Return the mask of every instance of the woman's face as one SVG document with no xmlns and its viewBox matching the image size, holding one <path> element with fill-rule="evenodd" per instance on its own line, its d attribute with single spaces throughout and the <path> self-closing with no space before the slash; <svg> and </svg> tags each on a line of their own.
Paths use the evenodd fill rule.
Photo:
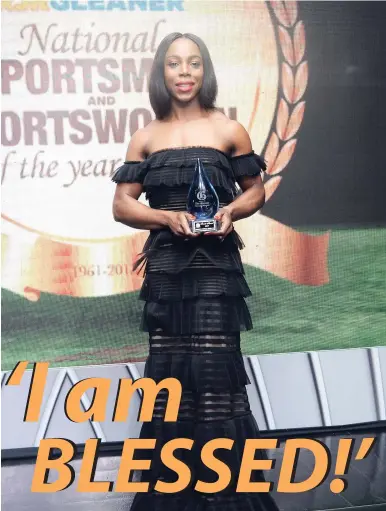
<svg viewBox="0 0 386 511">
<path fill-rule="evenodd" d="M 194 42 L 186 38 L 179 38 L 171 44 L 166 54 L 164 71 L 166 87 L 173 98 L 181 102 L 189 102 L 196 97 L 202 85 L 204 72 L 202 56 L 198 47 Z"/>
</svg>

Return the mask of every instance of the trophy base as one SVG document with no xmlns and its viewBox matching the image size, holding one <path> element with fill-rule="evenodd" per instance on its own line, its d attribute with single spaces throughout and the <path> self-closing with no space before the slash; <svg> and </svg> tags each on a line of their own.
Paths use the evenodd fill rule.
<svg viewBox="0 0 386 511">
<path fill-rule="evenodd" d="M 219 231 L 221 227 L 221 225 L 220 221 L 213 219 L 208 219 L 204 220 L 197 220 L 189 221 L 190 228 L 193 233 L 197 233 L 214 232 Z"/>
</svg>

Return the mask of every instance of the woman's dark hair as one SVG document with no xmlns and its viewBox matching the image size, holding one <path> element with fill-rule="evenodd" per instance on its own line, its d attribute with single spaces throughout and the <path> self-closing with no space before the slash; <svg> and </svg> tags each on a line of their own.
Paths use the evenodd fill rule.
<svg viewBox="0 0 386 511">
<path fill-rule="evenodd" d="M 162 40 L 157 49 L 150 75 L 149 88 L 149 92 L 150 102 L 157 119 L 162 120 L 170 114 L 172 101 L 170 94 L 165 84 L 164 72 L 165 58 L 167 52 L 171 44 L 176 40 L 180 38 L 187 38 L 194 42 L 199 48 L 203 61 L 204 72 L 202 85 L 198 97 L 201 107 L 208 110 L 215 108 L 215 102 L 217 95 L 217 82 L 212 61 L 207 46 L 199 37 L 189 33 L 181 34 L 183 33 L 175 32 L 168 35 Z"/>
</svg>

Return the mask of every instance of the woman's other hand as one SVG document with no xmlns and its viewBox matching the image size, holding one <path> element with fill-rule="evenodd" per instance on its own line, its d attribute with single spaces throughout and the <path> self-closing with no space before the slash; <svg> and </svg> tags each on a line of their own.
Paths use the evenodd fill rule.
<svg viewBox="0 0 386 511">
<path fill-rule="evenodd" d="M 188 237 L 190 238 L 199 236 L 199 233 L 193 233 L 190 228 L 189 224 L 189 220 L 194 220 L 195 216 L 189 213 L 185 212 L 176 212 L 170 211 L 168 218 L 168 226 L 175 235 L 179 236 Z"/>
<path fill-rule="evenodd" d="M 230 211 L 225 208 L 221 208 L 213 218 L 220 221 L 221 226 L 219 231 L 214 231 L 205 233 L 205 235 L 219 236 L 222 241 L 233 229 L 233 224 L 232 217 Z"/>
</svg>

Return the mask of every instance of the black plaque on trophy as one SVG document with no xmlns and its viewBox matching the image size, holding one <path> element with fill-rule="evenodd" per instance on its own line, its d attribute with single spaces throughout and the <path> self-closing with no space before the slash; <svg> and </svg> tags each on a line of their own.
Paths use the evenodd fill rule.
<svg viewBox="0 0 386 511">
<path fill-rule="evenodd" d="M 219 198 L 199 158 L 197 161 L 191 186 L 190 187 L 187 200 L 187 211 L 195 216 L 195 220 L 188 221 L 192 232 L 197 233 L 211 232 L 220 230 L 221 225 L 219 221 L 214 218 L 219 208 Z"/>
</svg>

